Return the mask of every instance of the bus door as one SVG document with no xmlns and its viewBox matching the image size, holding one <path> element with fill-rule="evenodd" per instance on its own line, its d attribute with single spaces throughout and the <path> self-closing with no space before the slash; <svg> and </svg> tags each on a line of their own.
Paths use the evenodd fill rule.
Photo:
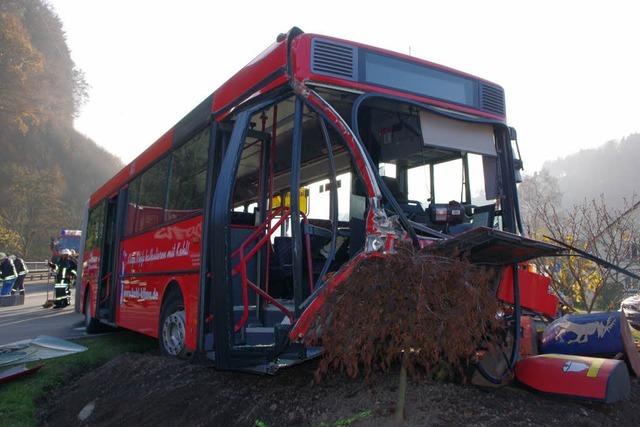
<svg viewBox="0 0 640 427">
<path fill-rule="evenodd" d="M 102 252 L 101 263 L 97 294 L 98 298 L 98 308 L 97 313 L 100 320 L 106 321 L 111 323 L 115 321 L 116 293 L 118 280 L 117 267 L 117 254 L 120 235 L 118 231 L 121 227 L 118 218 L 122 216 L 119 207 L 123 205 L 119 200 L 125 199 L 126 193 L 123 189 L 118 196 L 108 199 L 105 217 L 104 232 L 104 238 L 102 244 Z"/>
</svg>

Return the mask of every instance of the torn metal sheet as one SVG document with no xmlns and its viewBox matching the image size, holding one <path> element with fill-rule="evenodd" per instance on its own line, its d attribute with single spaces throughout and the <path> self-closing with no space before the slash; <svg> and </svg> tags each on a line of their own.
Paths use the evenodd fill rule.
<svg viewBox="0 0 640 427">
<path fill-rule="evenodd" d="M 0 366 L 8 366 L 41 360 L 59 357 L 81 352 L 86 351 L 87 347 L 59 338 L 48 336 L 39 336 L 35 339 L 25 340 L 5 345 L 0 347 Z"/>
<path fill-rule="evenodd" d="M 441 242 L 428 248 L 435 254 L 447 256 L 458 255 L 467 256 L 470 262 L 477 264 L 500 265 L 509 265 L 544 256 L 555 256 L 565 252 L 564 248 L 551 244 L 534 240 L 507 232 L 483 227 L 478 227 Z"/>
<path fill-rule="evenodd" d="M 0 371 L 0 383 L 5 383 L 34 373 L 40 369 L 44 365 L 39 365 L 29 368 L 25 367 L 27 366 L 23 364 L 22 365 L 11 367 L 4 370 Z"/>
</svg>

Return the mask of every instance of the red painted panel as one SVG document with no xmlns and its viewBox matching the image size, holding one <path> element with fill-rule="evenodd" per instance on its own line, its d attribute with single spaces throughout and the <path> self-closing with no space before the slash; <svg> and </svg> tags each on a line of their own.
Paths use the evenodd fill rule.
<svg viewBox="0 0 640 427">
<path fill-rule="evenodd" d="M 170 282 L 175 281 L 180 285 L 184 299 L 187 323 L 187 346 L 193 349 L 196 345 L 199 290 L 200 253 L 202 233 L 202 215 L 156 229 L 124 240 L 121 245 L 119 261 L 119 292 L 120 298 L 116 315 L 116 323 L 120 326 L 152 336 L 157 337 L 161 304 L 166 287 Z"/>
<path fill-rule="evenodd" d="M 550 317 L 555 317 L 558 305 L 558 299 L 553 293 L 550 287 L 550 278 L 539 274 L 520 269 L 518 272 L 518 276 L 520 288 L 520 298 L 521 306 L 539 313 L 545 314 Z M 509 303 L 513 303 L 514 299 L 513 290 L 513 276 L 511 267 L 506 267 L 497 292 L 497 297 L 503 301 Z"/>
<path fill-rule="evenodd" d="M 101 250 L 97 247 L 85 249 L 83 254 L 82 271 L 82 281 L 84 286 L 81 287 L 83 293 L 80 297 L 80 313 L 85 310 L 84 304 L 85 292 L 90 291 L 90 314 L 94 314 L 93 311 L 96 303 L 97 287 L 97 282 L 99 274 L 101 262 Z"/>
<path fill-rule="evenodd" d="M 274 43 L 257 56 L 219 88 L 215 91 L 212 109 L 213 114 L 227 108 L 242 95 L 249 96 L 252 88 L 257 88 L 257 85 L 262 82 L 276 72 L 285 68 L 287 63 L 287 50 L 286 41 L 283 41 Z"/>
<path fill-rule="evenodd" d="M 294 325 L 289 333 L 289 339 L 293 342 L 299 342 L 305 337 L 309 329 L 317 318 L 327 298 L 337 287 L 342 285 L 353 272 L 365 259 L 378 258 L 386 256 L 379 252 L 373 252 L 367 253 L 361 252 L 342 266 L 327 282 L 324 288 L 302 313 Z"/>
</svg>

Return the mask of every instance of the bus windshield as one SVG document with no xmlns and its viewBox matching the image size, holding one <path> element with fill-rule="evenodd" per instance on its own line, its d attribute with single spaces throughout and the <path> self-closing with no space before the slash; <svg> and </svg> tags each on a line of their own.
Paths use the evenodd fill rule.
<svg viewBox="0 0 640 427">
<path fill-rule="evenodd" d="M 359 135 L 370 152 L 373 162 L 377 164 L 381 179 L 408 219 L 449 234 L 456 234 L 478 226 L 500 227 L 500 219 L 496 217 L 496 205 L 498 181 L 496 141 L 492 124 L 456 119 L 400 101 L 378 98 L 372 98 L 362 103 L 357 113 Z"/>
</svg>

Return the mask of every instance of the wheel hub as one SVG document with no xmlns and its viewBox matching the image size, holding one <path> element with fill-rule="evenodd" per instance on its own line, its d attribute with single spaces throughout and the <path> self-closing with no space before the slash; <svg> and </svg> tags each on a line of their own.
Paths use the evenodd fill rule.
<svg viewBox="0 0 640 427">
<path fill-rule="evenodd" d="M 173 313 L 165 319 L 162 332 L 163 345 L 168 354 L 172 356 L 177 356 L 184 349 L 186 332 L 185 321 L 185 314 L 184 309 Z"/>
</svg>

